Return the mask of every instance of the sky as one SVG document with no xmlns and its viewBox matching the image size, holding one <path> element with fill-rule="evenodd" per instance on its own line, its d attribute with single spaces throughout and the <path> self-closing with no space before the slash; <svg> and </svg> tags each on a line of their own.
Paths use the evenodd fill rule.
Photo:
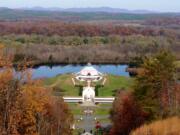
<svg viewBox="0 0 180 135">
<path fill-rule="evenodd" d="M 133 10 L 142 10 L 140 9 L 147 10 L 157 11 L 166 12 L 180 12 L 180 0 L 0 0 L 0 7 L 18 8 L 25 7 L 50 7 L 69 8 L 76 7 L 74 8 L 93 7 L 106 7 L 119 8 Z"/>
</svg>

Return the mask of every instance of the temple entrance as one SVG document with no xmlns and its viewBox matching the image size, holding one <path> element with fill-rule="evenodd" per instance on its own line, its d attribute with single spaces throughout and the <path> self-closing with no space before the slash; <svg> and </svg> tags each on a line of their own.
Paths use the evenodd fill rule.
<svg viewBox="0 0 180 135">
<path fill-rule="evenodd" d="M 83 96 L 82 94 L 83 98 L 83 102 L 87 101 L 90 102 L 94 102 L 95 94 L 95 92 L 94 87 L 84 87 L 83 90 Z"/>
</svg>

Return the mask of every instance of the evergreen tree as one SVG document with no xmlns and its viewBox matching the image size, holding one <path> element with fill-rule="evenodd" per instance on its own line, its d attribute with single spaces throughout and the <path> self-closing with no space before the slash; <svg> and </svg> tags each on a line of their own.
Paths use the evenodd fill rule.
<svg viewBox="0 0 180 135">
<path fill-rule="evenodd" d="M 169 51 L 163 50 L 154 56 L 145 59 L 144 62 L 142 66 L 142 72 L 137 76 L 135 85 L 135 89 L 134 94 L 136 98 L 146 111 L 151 115 L 148 116 L 152 116 L 149 118 L 152 119 L 156 118 L 160 116 L 164 116 L 168 115 L 170 110 L 171 110 L 174 105 L 174 95 L 175 77 L 176 69 L 174 64 L 175 58 Z"/>
</svg>

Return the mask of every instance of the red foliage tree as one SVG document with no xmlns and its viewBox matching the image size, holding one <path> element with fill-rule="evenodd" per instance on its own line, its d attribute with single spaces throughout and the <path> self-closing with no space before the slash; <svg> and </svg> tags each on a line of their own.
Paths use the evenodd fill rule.
<svg viewBox="0 0 180 135">
<path fill-rule="evenodd" d="M 0 22 L 0 35 L 19 34 L 23 34 L 32 35 L 30 34 L 44 35 L 51 36 L 49 35 L 69 36 L 99 36 L 118 35 L 126 36 L 129 35 L 136 35 L 138 34 L 146 36 L 150 36 L 165 35 L 167 30 L 161 30 L 153 28 L 138 28 L 130 26 L 119 26 L 112 24 L 99 24 L 79 23 L 66 23 L 59 21 L 44 21 L 38 20 L 40 21 L 29 21 L 5 22 Z"/>
<path fill-rule="evenodd" d="M 144 124 L 143 123 L 145 119 L 146 115 L 141 109 L 135 101 L 134 98 L 131 93 L 120 92 L 117 97 L 114 103 L 112 113 L 111 120 L 112 118 L 113 125 L 111 131 L 110 130 L 110 135 L 128 135 L 131 131 L 131 130 L 136 128 L 142 124 Z"/>
</svg>

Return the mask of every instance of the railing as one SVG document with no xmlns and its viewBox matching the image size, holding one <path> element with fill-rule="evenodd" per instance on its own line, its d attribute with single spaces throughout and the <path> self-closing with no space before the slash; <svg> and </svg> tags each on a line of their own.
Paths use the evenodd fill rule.
<svg viewBox="0 0 180 135">
<path fill-rule="evenodd" d="M 95 103 L 111 103 L 116 99 L 112 97 L 108 98 L 98 97 L 100 98 L 96 98 L 94 99 Z M 81 97 L 63 97 L 63 98 L 65 102 L 69 102 L 72 103 L 70 102 L 75 103 L 82 102 L 83 100 L 83 98 Z"/>
<path fill-rule="evenodd" d="M 115 98 L 111 97 L 113 98 L 95 98 L 95 102 L 102 103 L 110 103 L 114 102 Z"/>
</svg>

